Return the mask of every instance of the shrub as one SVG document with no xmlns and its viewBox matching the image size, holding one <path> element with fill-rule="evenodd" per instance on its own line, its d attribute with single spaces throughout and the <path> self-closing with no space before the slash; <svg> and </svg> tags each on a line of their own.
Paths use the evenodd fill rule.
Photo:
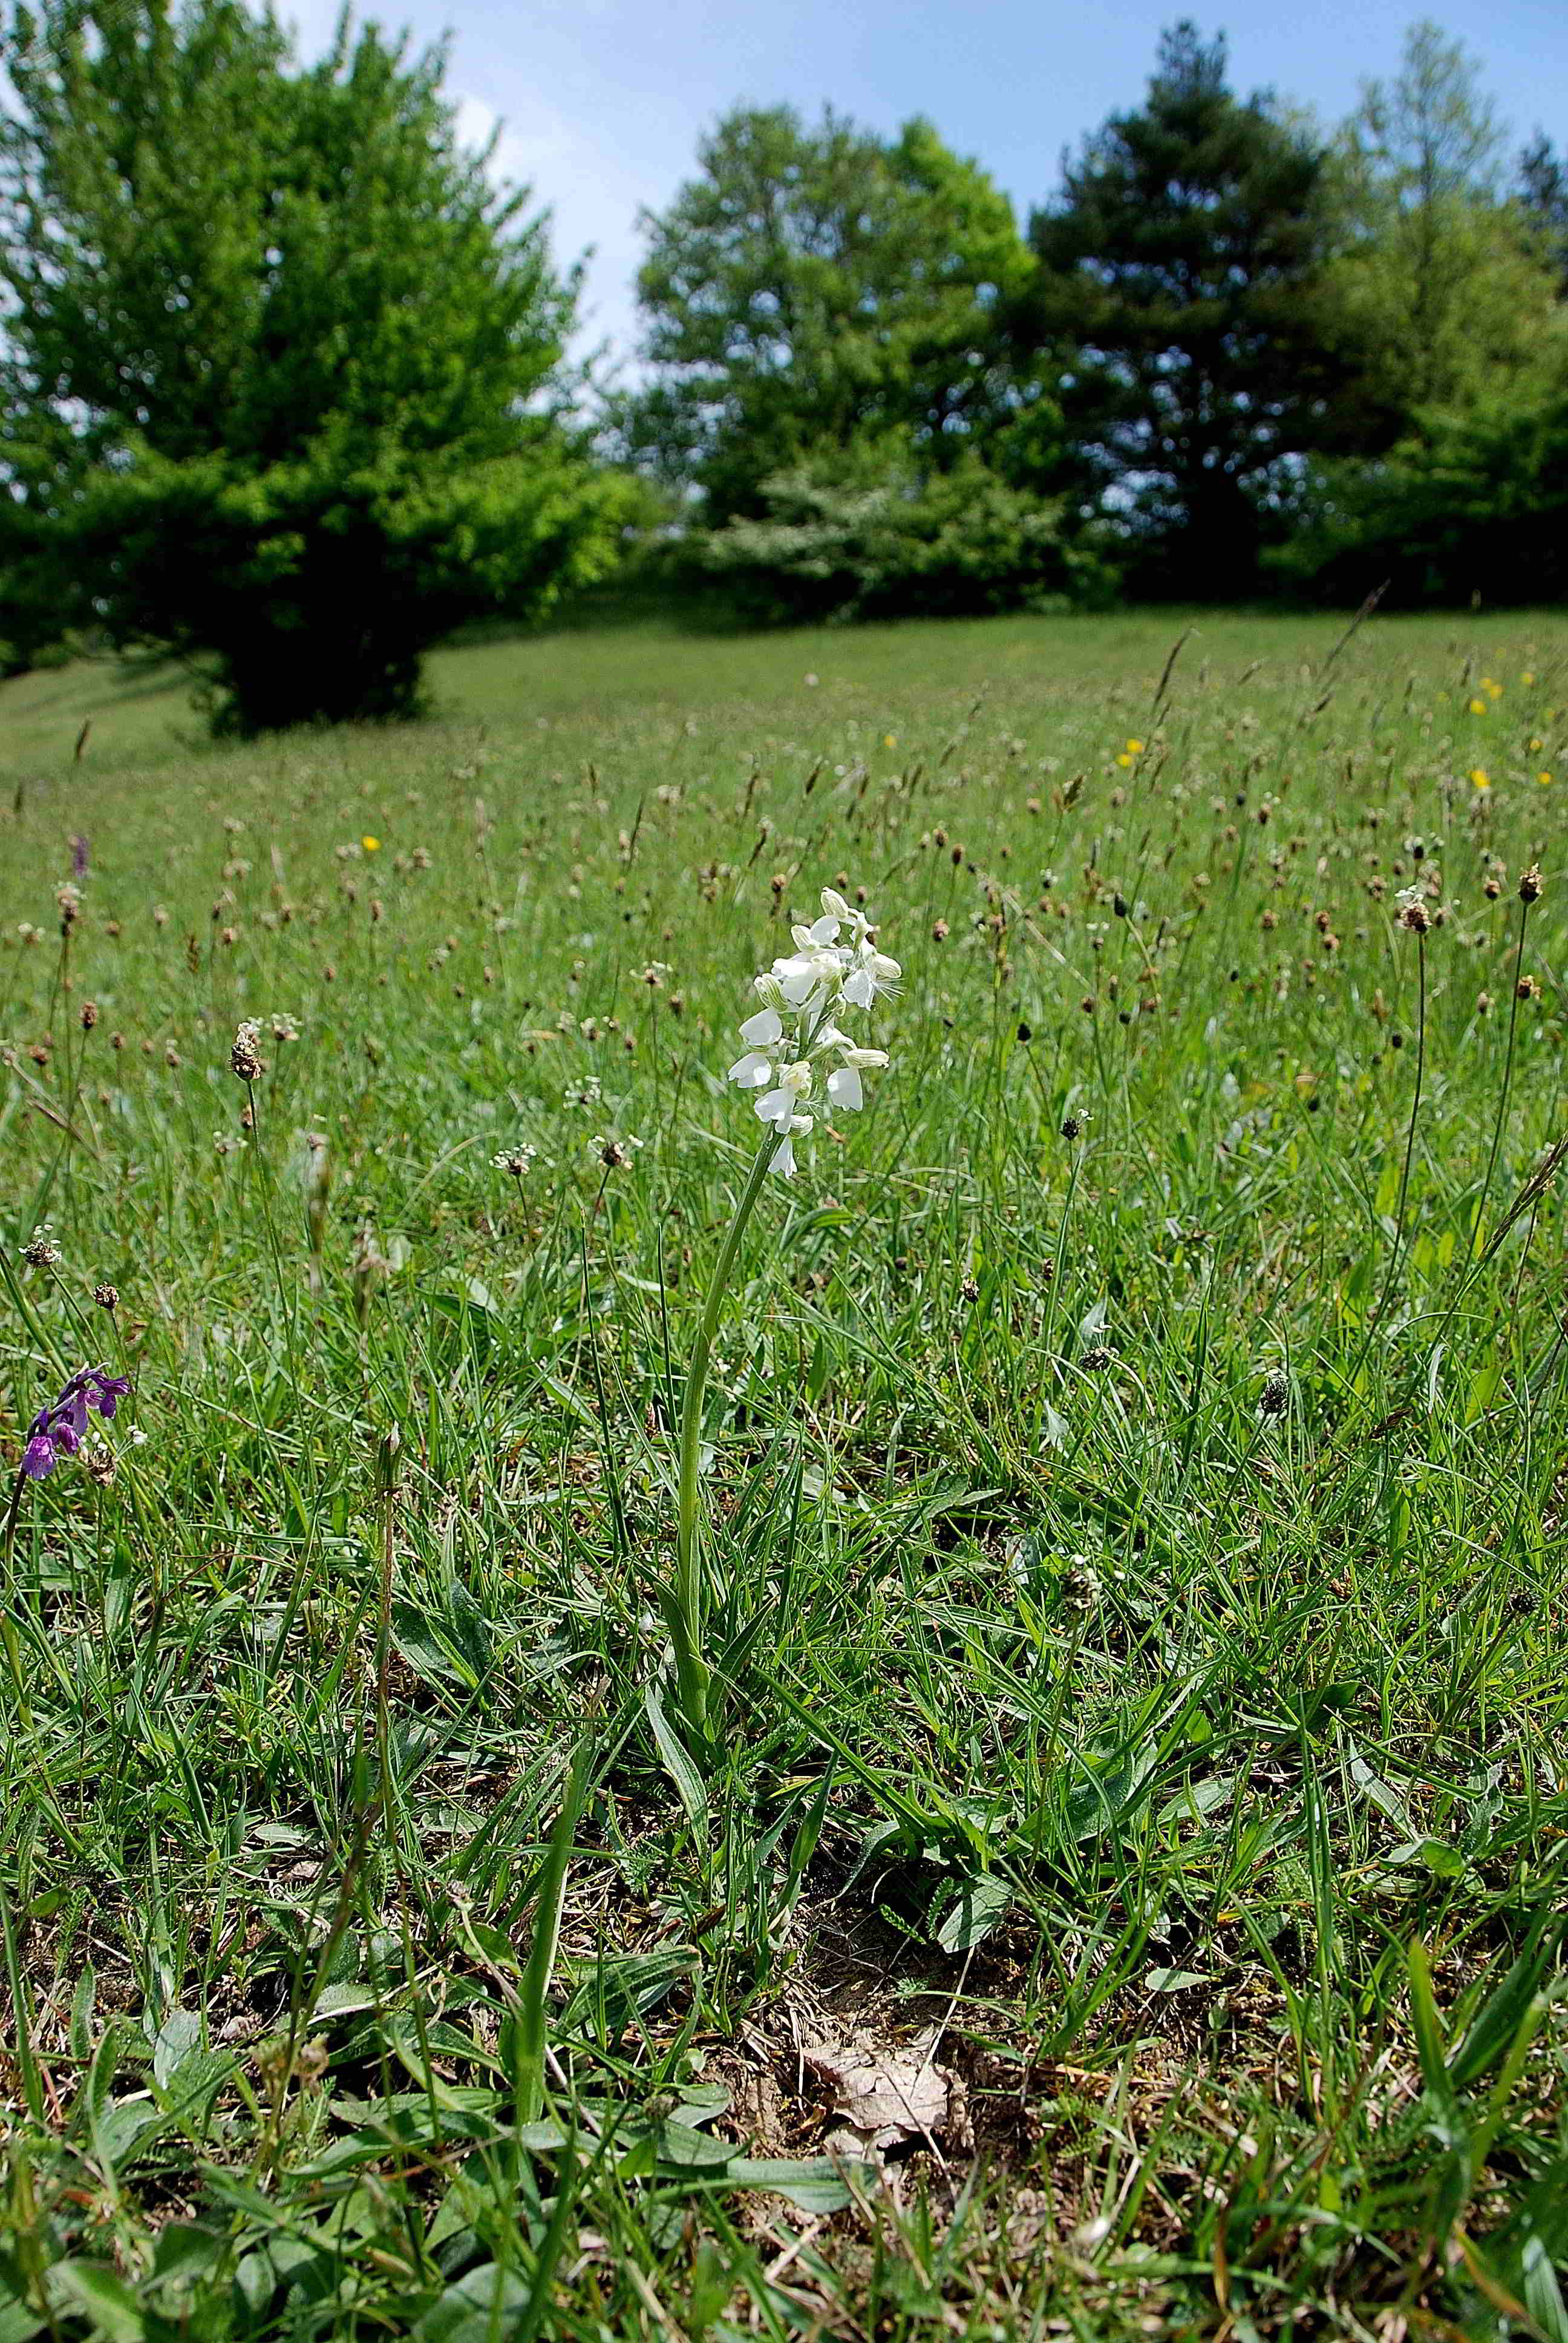
<svg viewBox="0 0 1568 2343">
<path fill-rule="evenodd" d="M 976 458 L 923 478 L 905 459 L 819 458 L 775 474 L 762 485 L 768 512 L 760 518 L 739 518 L 693 540 L 692 563 L 701 576 L 725 582 L 753 616 L 777 623 L 918 615 L 975 615 L 1018 609 L 1056 609 L 1108 598 L 1113 573 L 1093 548 L 1069 536 L 1062 502 L 1039 499 L 1005 483 Z"/>
<path fill-rule="evenodd" d="M 1473 596 L 1495 603 L 1548 600 L 1568 595 L 1568 389 L 1558 389 L 1524 403 L 1505 392 L 1464 413 L 1426 415 L 1420 429 L 1379 462 L 1326 466 L 1313 476 L 1305 502 L 1306 526 L 1273 559 L 1282 575 L 1339 599 L 1355 598 L 1385 578 L 1399 601 L 1468 602 Z"/>
</svg>

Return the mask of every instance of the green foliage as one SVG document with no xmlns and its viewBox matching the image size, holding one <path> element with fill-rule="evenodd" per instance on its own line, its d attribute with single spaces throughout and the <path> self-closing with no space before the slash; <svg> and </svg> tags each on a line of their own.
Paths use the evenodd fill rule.
<svg viewBox="0 0 1568 2343">
<path fill-rule="evenodd" d="M 1417 417 L 1418 428 L 1380 460 L 1326 466 L 1313 477 L 1302 506 L 1300 531 L 1277 557 L 1281 573 L 1347 601 L 1388 580 L 1398 600 L 1516 602 L 1525 596 L 1550 599 L 1568 596 L 1568 387 L 1525 400 L 1506 384 L 1466 407 Z"/>
<path fill-rule="evenodd" d="M 1013 608 L 1042 609 L 1107 598 L 1114 579 L 1110 565 L 1069 533 L 1061 500 L 1049 501 L 1010 486 L 972 455 L 949 470 L 924 475 L 892 455 L 867 448 L 847 459 L 806 461 L 762 481 L 763 517 L 740 518 L 695 539 L 692 558 L 699 573 L 726 585 L 744 609 L 767 622 L 890 617 L 980 615 Z"/>
<path fill-rule="evenodd" d="M 1326 345 L 1312 297 L 1324 250 L 1322 148 L 1264 98 L 1238 99 L 1226 84 L 1224 40 L 1205 44 L 1189 22 L 1164 35 L 1144 106 L 1111 118 L 1066 167 L 1062 194 L 1032 219 L 1030 235 L 1041 268 L 1018 327 L 1043 342 L 1070 338 L 1079 349 L 1061 397 L 1086 481 L 1121 513 L 1145 582 L 1165 581 L 1184 594 L 1245 589 L 1264 528 L 1261 507 L 1286 459 L 1322 440 L 1329 399 L 1343 372 Z"/>
<path fill-rule="evenodd" d="M 1428 22 L 1410 31 L 1401 74 L 1390 85 L 1372 84 L 1337 148 L 1332 179 L 1338 250 L 1325 279 L 1335 333 L 1357 346 L 1371 407 L 1388 419 L 1390 443 L 1318 467 L 1299 485 L 1293 537 L 1277 553 L 1279 571 L 1323 592 L 1356 598 L 1385 579 L 1402 599 L 1507 601 L 1568 591 L 1563 526 L 1568 519 L 1568 319 L 1552 236 L 1558 188 L 1551 148 L 1543 141 L 1524 158 L 1522 200 L 1503 194 L 1502 138 L 1473 59 Z"/>
<path fill-rule="evenodd" d="M 483 158 L 457 146 L 437 50 L 412 62 L 372 26 L 301 72 L 276 22 L 222 0 L 88 7 L 51 0 L 40 18 L 17 10 L 7 53 L 15 105 L 0 128 L 0 276 L 12 302 L 0 374 L 0 457 L 13 485 L 0 517 L 0 568 L 34 564 L 65 616 L 96 623 L 114 643 L 165 647 L 205 663 L 221 695 L 221 720 L 242 731 L 321 717 L 402 715 L 416 703 L 422 650 L 465 618 L 503 606 L 535 609 L 606 565 L 618 491 L 594 477 L 558 410 L 562 342 L 572 322 L 575 287 L 553 268 L 543 223 L 490 188 Z"/>
<path fill-rule="evenodd" d="M 1557 154 L 1551 141 L 1543 133 L 1521 155 L 1519 199 L 1527 227 L 1535 238 L 1537 249 L 1556 276 L 1560 296 L 1568 295 L 1568 166 Z"/>
<path fill-rule="evenodd" d="M 1407 430 L 1422 411 L 1487 404 L 1504 380 L 1525 400 L 1544 383 L 1568 378 L 1568 313 L 1540 219 L 1500 193 L 1501 139 L 1472 59 L 1428 22 L 1408 35 L 1402 72 L 1391 85 L 1372 84 L 1336 149 L 1329 182 L 1336 254 L 1323 283 L 1324 313 L 1333 340 L 1356 355 L 1371 410 L 1387 418 L 1391 436 Z"/>
<path fill-rule="evenodd" d="M 915 119 L 888 142 L 829 113 L 813 128 L 789 107 L 735 111 L 701 144 L 699 172 L 661 216 L 646 219 L 649 248 L 638 280 L 651 380 L 620 412 L 625 445 L 666 478 L 700 488 L 704 518 L 715 524 L 767 511 L 766 480 L 802 461 L 884 441 L 940 470 L 987 442 L 1036 381 L 1005 365 L 997 319 L 1025 282 L 1030 264 L 1009 203 L 978 165 L 953 156 L 926 122 Z"/>
</svg>

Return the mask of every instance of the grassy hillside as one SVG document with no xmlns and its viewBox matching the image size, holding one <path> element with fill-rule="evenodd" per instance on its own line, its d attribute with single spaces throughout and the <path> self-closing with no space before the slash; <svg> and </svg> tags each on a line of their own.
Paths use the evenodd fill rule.
<svg viewBox="0 0 1568 2343">
<path fill-rule="evenodd" d="M 1568 2335 L 1554 2266 L 1568 2258 L 1563 1327 L 1568 624 L 1559 616 L 1342 622 L 1161 614 L 709 639 L 641 628 L 458 648 L 435 661 L 427 724 L 211 748 L 175 681 L 86 667 L 0 686 L 0 1135 L 6 1166 L 0 1432 L 14 1500 L 2 1549 L 0 1914 L 10 1990 L 0 2338 L 712 2336 Z M 849 1112 L 814 1079 L 794 1177 L 765 1180 L 719 1315 L 699 1453 L 710 1737 L 685 1734 L 670 1657 L 678 1420 L 705 1299 L 760 1138 L 753 1099 L 727 1081 L 752 986 L 828 886 L 869 910 L 904 980 L 855 1025 L 889 1056 Z M 118 1409 L 36 1479 L 18 1469 L 37 1416 L 85 1366 L 127 1380 Z"/>
<path fill-rule="evenodd" d="M 648 623 L 465 645 L 434 655 L 427 679 L 436 724 L 482 724 L 497 733 L 538 729 L 539 719 L 585 728 L 586 740 L 661 710 L 712 720 L 720 708 L 754 709 L 786 722 L 789 709 L 908 716 L 985 689 L 1021 708 L 1045 711 L 1090 689 L 1116 707 L 1146 708 L 1171 643 L 1191 630 L 1183 659 L 1188 684 L 1206 664 L 1205 689 L 1212 694 L 1251 668 L 1264 692 L 1294 687 L 1344 636 L 1345 621 L 1327 616 L 1247 617 L 1159 611 L 1107 618 L 1089 615 L 708 636 Z M 191 678 L 172 667 L 135 669 L 106 659 L 0 683 L 0 775 L 45 774 L 70 761 L 82 723 L 91 720 L 88 752 L 95 769 L 181 762 L 203 748 Z M 1379 620 L 1375 636 L 1388 673 L 1402 687 L 1410 660 L 1429 673 L 1457 672 L 1467 653 L 1496 664 L 1492 646 L 1553 641 L 1562 625 L 1552 618 L 1466 620 L 1448 617 Z"/>
</svg>

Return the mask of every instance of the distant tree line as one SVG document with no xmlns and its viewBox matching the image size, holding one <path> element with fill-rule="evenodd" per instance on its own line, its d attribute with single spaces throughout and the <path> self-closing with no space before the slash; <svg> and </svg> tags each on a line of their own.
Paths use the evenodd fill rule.
<svg viewBox="0 0 1568 2343">
<path fill-rule="evenodd" d="M 888 139 L 829 113 L 813 125 L 786 107 L 735 111 L 702 142 L 695 175 L 647 228 L 638 292 L 647 331 L 636 387 L 603 399 L 567 361 L 579 288 L 523 194 L 497 192 L 488 153 L 465 149 L 442 86 L 446 58 L 344 22 L 326 57 L 303 67 L 276 17 L 229 0 L 43 0 L 13 9 L 0 64 L 0 668 L 85 639 L 189 659 L 226 729 L 414 710 L 426 648 L 469 618 L 531 618 L 632 558 L 666 591 L 700 590 L 758 619 L 1050 608 L 1133 596 L 1230 599 L 1282 591 L 1353 600 L 1386 579 L 1401 598 L 1552 598 L 1568 588 L 1568 166 L 1543 134 L 1512 163 L 1471 59 L 1430 23 L 1412 28 L 1401 71 L 1332 134 L 1271 96 L 1230 88 L 1224 44 L 1181 22 L 1164 36 L 1145 96 L 1063 158 L 1060 186 L 1020 229 L 1006 196 L 919 118 Z"/>
<path fill-rule="evenodd" d="M 1368 85 L 1353 117 L 1332 135 L 1266 94 L 1242 98 L 1228 85 L 1225 45 L 1183 21 L 1164 35 L 1144 101 L 1088 136 L 1024 231 L 981 166 L 955 156 L 923 121 L 884 141 L 830 115 L 810 126 L 788 108 L 735 112 L 702 145 L 698 174 L 648 226 L 640 287 L 648 377 L 618 409 L 621 453 L 668 488 L 685 564 L 779 615 L 993 607 L 1107 594 L 1233 599 L 1282 588 L 1343 598 L 1384 582 L 1403 598 L 1556 597 L 1568 586 L 1568 168 L 1543 135 L 1510 167 L 1473 62 L 1430 22 L 1412 27 L 1397 79 Z"/>
</svg>

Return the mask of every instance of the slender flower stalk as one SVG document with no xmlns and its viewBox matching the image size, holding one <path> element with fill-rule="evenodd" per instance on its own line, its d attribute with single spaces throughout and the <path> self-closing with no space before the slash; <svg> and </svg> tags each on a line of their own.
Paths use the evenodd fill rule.
<svg viewBox="0 0 1568 2343">
<path fill-rule="evenodd" d="M 1519 889 L 1520 911 L 1510 1000 L 1510 1011 L 1503 1070 L 1486 1169 L 1477 1203 L 1463 1266 L 1467 1272 L 1483 1241 L 1484 1217 L 1499 1159 L 1512 1088 L 1522 987 L 1523 960 L 1531 904 L 1538 900 L 1542 890 L 1539 870 L 1533 865 L 1521 875 Z"/>
<path fill-rule="evenodd" d="M 1426 1035 L 1426 987 L 1425 940 L 1430 924 L 1422 890 L 1413 887 L 1402 890 L 1396 900 L 1399 926 L 1417 939 L 1417 971 L 1416 1055 L 1412 1094 L 1395 1210 L 1393 1239 L 1380 1295 L 1367 1325 L 1348 1382 L 1352 1389 L 1376 1337 L 1382 1332 L 1395 1280 L 1404 1257 L 1406 1232 L 1405 1218 L 1423 1084 Z"/>
<path fill-rule="evenodd" d="M 1507 1214 L 1490 1242 L 1485 1237 L 1485 1218 L 1501 1151 L 1514 1074 L 1520 1003 L 1529 996 L 1529 980 L 1523 976 L 1523 960 L 1531 906 L 1541 898 L 1542 881 L 1539 869 L 1533 864 L 1521 873 L 1518 887 L 1520 910 L 1511 990 L 1510 1011 L 1503 1073 L 1486 1168 L 1474 1209 L 1469 1238 L 1457 1266 L 1451 1295 L 1428 1354 L 1429 1358 L 1445 1344 L 1454 1320 L 1474 1278 L 1482 1272 L 1510 1222 Z"/>
<path fill-rule="evenodd" d="M 287 1284 L 275 1218 L 270 1177 L 263 1164 L 256 1086 L 266 1067 L 260 1052 L 260 1021 L 246 1018 L 239 1022 L 230 1053 L 230 1071 L 245 1087 L 246 1101 L 245 1122 L 254 1142 L 251 1177 L 257 1192 L 278 1294 L 291 1380 L 297 1393 L 301 1383 L 297 1353 L 294 1298 Z M 280 1038 L 295 1038 L 292 1020 L 274 1020 L 274 1029 Z"/>
<path fill-rule="evenodd" d="M 689 1747 L 696 1755 L 708 1751 L 709 1670 L 703 1654 L 707 1589 L 701 1549 L 699 1468 L 704 1406 L 714 1338 L 745 1230 L 771 1173 L 791 1177 L 797 1169 L 796 1141 L 809 1136 L 818 1117 L 803 1110 L 814 1099 L 823 1061 L 829 1064 L 821 1086 L 828 1111 L 856 1111 L 865 1103 L 861 1071 L 888 1064 L 887 1052 L 858 1044 L 837 1022 L 893 993 L 900 978 L 900 965 L 877 949 L 873 924 L 831 889 L 822 890 L 823 917 L 792 930 L 795 949 L 753 981 L 760 1006 L 739 1028 L 747 1050 L 729 1069 L 729 1080 L 754 1095 L 754 1111 L 766 1130 L 720 1247 L 689 1366 L 681 1409 L 678 1481 L 677 1559 L 674 1578 L 661 1596 L 675 1661 L 679 1709 Z"/>
</svg>

